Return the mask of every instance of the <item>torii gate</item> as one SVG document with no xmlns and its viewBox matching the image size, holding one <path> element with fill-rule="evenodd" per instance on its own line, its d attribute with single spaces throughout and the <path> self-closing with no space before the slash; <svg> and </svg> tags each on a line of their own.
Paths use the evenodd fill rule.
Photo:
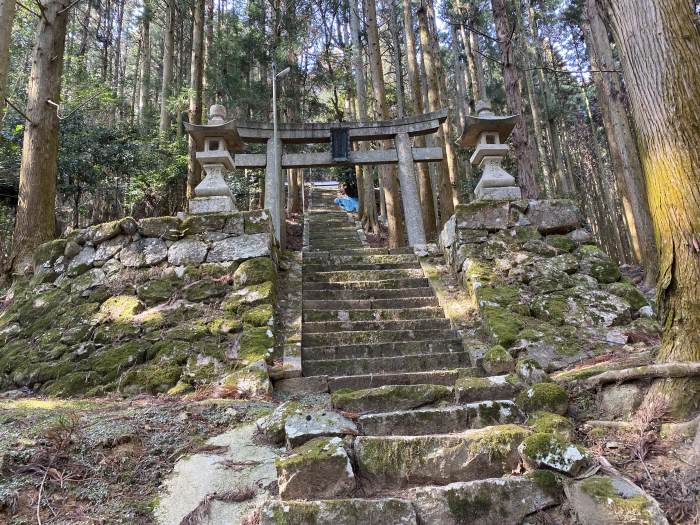
<svg viewBox="0 0 700 525">
<path fill-rule="evenodd" d="M 417 116 L 386 121 L 321 123 L 278 123 L 278 147 L 274 148 L 273 125 L 269 123 L 243 122 L 230 121 L 199 126 L 187 126 L 190 133 L 204 132 L 208 135 L 219 135 L 223 132 L 235 134 L 236 150 L 240 151 L 240 143 L 267 143 L 266 154 L 237 153 L 233 158 L 234 168 L 266 168 L 264 207 L 270 210 L 278 241 L 282 238 L 284 221 L 284 180 L 281 169 L 365 165 L 397 164 L 409 246 L 425 245 L 426 241 L 414 168 L 414 162 L 437 162 L 443 160 L 442 147 L 411 148 L 410 137 L 435 133 L 447 117 L 447 109 Z M 331 143 L 330 151 L 318 153 L 283 153 L 284 144 L 309 144 L 314 143 Z M 394 139 L 395 149 L 351 151 L 350 142 L 387 140 Z"/>
</svg>

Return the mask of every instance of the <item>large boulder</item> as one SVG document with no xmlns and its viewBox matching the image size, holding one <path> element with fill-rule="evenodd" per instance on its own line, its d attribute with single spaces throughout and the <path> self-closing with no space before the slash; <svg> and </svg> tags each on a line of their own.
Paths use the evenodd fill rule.
<svg viewBox="0 0 700 525">
<path fill-rule="evenodd" d="M 205 242 L 192 238 L 184 238 L 173 243 L 168 250 L 168 263 L 176 266 L 193 264 L 198 265 L 204 262 L 208 250 L 208 246 Z"/>
<path fill-rule="evenodd" d="M 207 262 L 216 262 L 235 261 L 259 257 L 266 257 L 270 255 L 270 235 L 266 233 L 261 233 L 250 235 L 244 235 L 237 237 L 232 237 L 214 242 L 207 256 Z"/>
<path fill-rule="evenodd" d="M 573 201 L 567 200 L 552 200 L 536 200 L 530 201 L 526 213 L 527 218 L 533 226 L 537 227 L 538 231 L 543 234 L 564 234 L 577 229 L 581 222 L 581 214 L 578 208 Z"/>
<path fill-rule="evenodd" d="M 456 229 L 482 230 L 495 231 L 504 229 L 508 227 L 509 213 L 509 204 L 502 202 L 475 201 L 468 204 L 458 206 L 455 214 L 456 220 Z"/>
<path fill-rule="evenodd" d="M 542 468 L 551 469 L 572 476 L 578 475 L 590 462 L 590 455 L 582 448 L 570 442 L 560 434 L 546 433 L 536 433 L 524 439 L 518 450 L 525 466 L 532 470 Z"/>
<path fill-rule="evenodd" d="M 143 238 L 124 247 L 121 251 L 119 255 L 120 260 L 125 267 L 129 267 L 136 268 L 152 266 L 166 260 L 168 254 L 168 250 L 164 240 L 153 238 Z"/>
<path fill-rule="evenodd" d="M 358 429 L 355 423 L 351 420 L 334 411 L 320 410 L 310 412 L 296 413 L 289 416 L 285 422 L 285 432 L 288 446 L 295 447 L 300 445 L 311 439 L 324 436 L 339 437 L 358 434 Z"/>
</svg>

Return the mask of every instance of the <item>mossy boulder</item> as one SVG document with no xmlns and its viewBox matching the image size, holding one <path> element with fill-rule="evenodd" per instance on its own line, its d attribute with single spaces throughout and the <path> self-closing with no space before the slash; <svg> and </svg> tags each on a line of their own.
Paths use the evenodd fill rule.
<svg viewBox="0 0 700 525">
<path fill-rule="evenodd" d="M 506 349 L 499 345 L 495 345 L 488 350 L 484 355 L 482 361 L 482 366 L 488 375 L 497 375 L 512 372 L 514 369 L 515 362 L 512 356 Z"/>
<path fill-rule="evenodd" d="M 227 295 L 222 304 L 222 308 L 228 312 L 236 312 L 241 305 L 254 306 L 261 304 L 273 304 L 276 291 L 276 287 L 274 281 L 266 281 L 266 282 L 254 285 L 248 286 Z"/>
<path fill-rule="evenodd" d="M 243 324 L 241 320 L 234 316 L 230 315 L 226 315 L 217 318 L 209 322 L 207 326 L 211 334 L 229 334 L 239 332 L 243 329 Z"/>
<path fill-rule="evenodd" d="M 261 284 L 267 281 L 276 281 L 276 270 L 273 262 L 270 258 L 262 257 L 247 260 L 241 263 L 233 275 L 233 284 L 238 288 L 245 286 Z"/>
<path fill-rule="evenodd" d="M 551 235 L 546 238 L 546 243 L 561 252 L 572 252 L 577 246 L 576 242 L 566 235 Z"/>
<path fill-rule="evenodd" d="M 573 439 L 574 428 L 574 424 L 569 418 L 549 412 L 535 412 L 529 415 L 528 424 L 538 433 L 550 433 L 557 434 L 568 440 Z"/>
<path fill-rule="evenodd" d="M 504 308 L 495 306 L 484 306 L 482 310 L 484 328 L 489 336 L 493 339 L 495 343 L 507 348 L 517 340 L 518 333 L 524 326 L 520 316 Z"/>
<path fill-rule="evenodd" d="M 532 359 L 524 358 L 518 360 L 515 365 L 515 372 L 523 381 L 525 383 L 529 385 L 542 382 L 548 382 L 549 378 L 546 372 L 542 368 L 538 362 Z"/>
<path fill-rule="evenodd" d="M 274 351 L 275 341 L 273 332 L 268 327 L 254 327 L 246 326 L 238 341 L 237 355 L 237 359 L 245 363 L 250 363 L 261 360 L 271 360 Z"/>
<path fill-rule="evenodd" d="M 94 374 L 101 384 L 108 383 L 117 379 L 124 371 L 133 366 L 140 364 L 144 362 L 149 351 L 151 345 L 142 341 L 134 340 L 112 346 L 106 347 L 89 357 L 85 362 L 85 369 Z"/>
<path fill-rule="evenodd" d="M 296 401 L 287 401 L 280 405 L 270 414 L 261 418 L 256 421 L 257 428 L 272 442 L 282 444 L 285 439 L 285 423 L 288 417 L 295 413 L 299 413 L 304 406 Z"/>
<path fill-rule="evenodd" d="M 210 232 L 221 232 L 223 229 L 227 219 L 230 217 L 230 214 L 216 214 L 189 215 L 182 221 L 181 226 L 182 233 L 185 235 L 192 235 Z"/>
<path fill-rule="evenodd" d="M 617 281 L 621 278 L 621 273 L 617 264 L 609 260 L 592 260 L 590 266 L 590 275 L 595 278 L 599 282 L 604 284 L 613 283 Z"/>
<path fill-rule="evenodd" d="M 245 212 L 242 213 L 244 224 L 244 230 L 245 234 L 249 235 L 251 234 L 266 233 L 270 231 L 270 217 L 266 210 L 257 210 L 253 211 Z"/>
<path fill-rule="evenodd" d="M 518 302 L 520 298 L 518 287 L 511 285 L 492 285 L 488 286 L 483 286 L 476 289 L 475 294 L 480 306 L 492 305 L 490 306 L 507 306 Z"/>
<path fill-rule="evenodd" d="M 273 326 L 273 309 L 271 304 L 261 304 L 245 311 L 242 316 L 243 322 L 259 327 L 268 326 Z"/>
<path fill-rule="evenodd" d="M 182 222 L 176 217 L 164 216 L 160 217 L 144 218 L 139 221 L 139 233 L 146 237 L 155 237 L 172 241 L 178 240 L 181 236 L 180 226 Z"/>
<path fill-rule="evenodd" d="M 539 319 L 550 322 L 554 324 L 564 324 L 569 308 L 568 300 L 566 295 L 556 293 L 548 295 L 540 295 L 534 298 L 531 305 L 531 309 L 533 316 Z"/>
<path fill-rule="evenodd" d="M 182 368 L 175 363 L 159 362 L 157 363 L 150 363 L 133 370 L 126 374 L 122 382 L 122 388 L 125 393 L 134 394 L 143 392 L 154 394 L 168 392 L 173 386 L 177 384 L 182 372 Z"/>
<path fill-rule="evenodd" d="M 167 276 L 162 278 L 149 281 L 137 287 L 136 290 L 137 296 L 142 300 L 148 304 L 152 304 L 162 302 L 171 298 L 179 288 L 181 281 L 174 276 Z"/>
<path fill-rule="evenodd" d="M 542 411 L 547 411 L 564 416 L 568 410 L 568 395 L 565 389 L 556 383 L 538 383 L 522 391 L 517 397 L 516 402 L 521 409 L 528 413 Z"/>
<path fill-rule="evenodd" d="M 83 394 L 92 388 L 96 383 L 97 377 L 89 371 L 78 371 L 67 373 L 56 380 L 45 385 L 43 391 L 48 395 L 54 397 L 60 396 L 63 397 L 71 397 Z"/>
<path fill-rule="evenodd" d="M 184 298 L 189 301 L 196 302 L 202 302 L 211 300 L 219 297 L 223 297 L 228 292 L 229 287 L 219 282 L 212 279 L 202 279 L 186 286 L 182 291 Z"/>
<path fill-rule="evenodd" d="M 144 305 L 137 297 L 128 295 L 114 296 L 108 299 L 100 305 L 99 313 L 102 318 L 106 320 L 119 321 L 123 322 L 132 320 L 134 316 L 144 310 Z"/>
<path fill-rule="evenodd" d="M 572 443 L 560 434 L 548 433 L 536 433 L 524 439 L 518 450 L 525 466 L 529 469 L 548 468 L 572 476 L 576 476 L 589 464 L 591 457 L 585 449 Z"/>
<path fill-rule="evenodd" d="M 223 381 L 224 386 L 230 388 L 234 388 L 242 395 L 246 397 L 266 397 L 272 394 L 273 388 L 268 375 L 266 362 L 263 360 L 258 360 L 226 376 Z"/>
<path fill-rule="evenodd" d="M 35 251 L 32 259 L 34 272 L 37 273 L 44 265 L 49 266 L 53 265 L 59 257 L 63 256 L 65 248 L 67 243 L 66 239 L 56 239 L 40 245 Z"/>
<path fill-rule="evenodd" d="M 625 282 L 614 282 L 608 286 L 608 291 L 613 294 L 626 300 L 632 307 L 636 311 L 649 304 L 646 298 L 633 284 Z"/>
</svg>

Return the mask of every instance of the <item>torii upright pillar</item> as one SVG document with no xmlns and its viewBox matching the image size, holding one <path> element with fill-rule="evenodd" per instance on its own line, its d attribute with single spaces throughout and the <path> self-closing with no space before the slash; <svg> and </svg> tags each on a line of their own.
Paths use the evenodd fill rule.
<svg viewBox="0 0 700 525">
<path fill-rule="evenodd" d="M 403 132 L 395 135 L 395 144 L 398 160 L 398 174 L 404 210 L 405 223 L 407 231 L 409 245 L 413 247 L 426 244 L 425 230 L 421 212 L 420 201 L 417 186 L 414 166 L 415 164 L 410 139 L 407 133 Z"/>
</svg>

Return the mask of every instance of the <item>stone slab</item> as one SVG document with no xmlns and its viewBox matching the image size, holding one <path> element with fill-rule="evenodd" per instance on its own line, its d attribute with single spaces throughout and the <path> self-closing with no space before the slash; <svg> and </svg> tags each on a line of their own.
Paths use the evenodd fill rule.
<svg viewBox="0 0 700 525">
<path fill-rule="evenodd" d="M 236 207 L 232 199 L 227 196 L 211 196 L 207 197 L 198 197 L 190 199 L 189 204 L 189 214 L 195 214 L 222 213 L 234 212 L 237 211 Z"/>
</svg>

